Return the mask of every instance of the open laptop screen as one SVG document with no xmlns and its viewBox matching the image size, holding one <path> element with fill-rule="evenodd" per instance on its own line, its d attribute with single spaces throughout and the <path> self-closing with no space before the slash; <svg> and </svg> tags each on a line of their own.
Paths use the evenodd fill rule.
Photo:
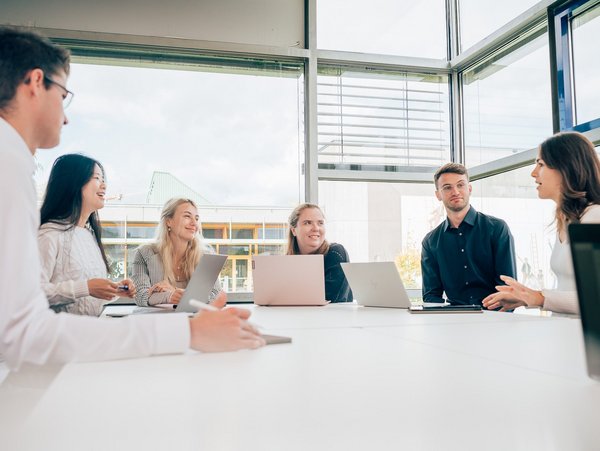
<svg viewBox="0 0 600 451">
<path fill-rule="evenodd" d="M 586 357 L 589 377 L 600 380 L 600 224 L 573 224 L 568 227 L 579 302 L 586 353 Z"/>
</svg>

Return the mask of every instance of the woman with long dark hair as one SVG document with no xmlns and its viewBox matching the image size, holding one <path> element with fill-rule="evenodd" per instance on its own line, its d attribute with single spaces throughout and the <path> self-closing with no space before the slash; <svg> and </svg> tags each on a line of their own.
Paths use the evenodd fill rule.
<svg viewBox="0 0 600 451">
<path fill-rule="evenodd" d="M 65 311 L 72 313 L 99 316 L 105 303 L 118 295 L 132 297 L 135 293 L 135 285 L 128 278 L 116 284 L 108 279 L 109 264 L 101 240 L 101 227 L 97 211 L 104 207 L 106 187 L 104 169 L 98 161 L 83 155 L 74 154 L 60 156 L 53 164 L 40 213 L 41 217 L 38 239 L 42 269 L 42 285 L 52 309 L 58 312 Z"/>
<path fill-rule="evenodd" d="M 326 300 L 333 302 L 351 302 L 354 297 L 341 267 L 341 263 L 349 261 L 348 253 L 340 243 L 329 243 L 325 238 L 326 229 L 324 216 L 318 205 L 308 203 L 304 203 L 297 206 L 289 216 L 288 225 L 287 255 L 299 255 L 320 254 L 324 255 L 324 272 Z"/>
<path fill-rule="evenodd" d="M 574 132 L 555 134 L 540 145 L 534 169 L 531 174 L 537 184 L 538 196 L 542 199 L 552 199 L 556 204 L 555 221 L 557 232 L 556 241 L 551 254 L 550 266 L 557 278 L 557 288 L 538 291 L 529 288 L 509 277 L 500 276 L 508 285 L 495 287 L 500 291 L 485 298 L 482 304 L 489 309 L 501 308 L 507 310 L 520 306 L 539 306 L 545 309 L 563 313 L 579 313 L 573 266 L 569 246 L 567 230 L 570 223 L 600 223 L 600 161 L 591 142 L 584 135 Z"/>
</svg>

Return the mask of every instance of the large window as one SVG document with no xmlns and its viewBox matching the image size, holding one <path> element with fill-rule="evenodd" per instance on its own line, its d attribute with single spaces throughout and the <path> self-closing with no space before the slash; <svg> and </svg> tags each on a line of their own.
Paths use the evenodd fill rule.
<svg viewBox="0 0 600 451">
<path fill-rule="evenodd" d="M 472 204 L 480 211 L 500 218 L 506 221 L 509 226 L 515 241 L 516 258 L 518 278 L 521 282 L 534 289 L 551 288 L 555 287 L 555 278 L 550 269 L 550 258 L 555 239 L 555 230 L 553 223 L 555 204 L 549 200 L 540 200 L 537 195 L 536 186 L 530 174 L 533 169 L 533 164 L 523 168 L 473 182 Z"/>
<path fill-rule="evenodd" d="M 318 159 L 320 169 L 339 169 L 398 171 L 408 167 L 434 167 L 450 158 L 449 141 L 448 79 L 446 75 L 418 74 L 414 73 L 372 72 L 367 73 L 356 70 L 324 66 L 319 69 L 318 88 Z"/>
<path fill-rule="evenodd" d="M 461 44 L 462 49 L 466 50 L 498 29 L 540 1 L 538 0 L 506 0 L 501 2 L 497 1 L 465 0 L 459 0 Z"/>
<path fill-rule="evenodd" d="M 99 160 L 105 166 L 108 189 L 106 207 L 99 213 L 106 226 L 105 238 L 114 278 L 125 275 L 132 256 L 127 246 L 135 247 L 153 240 L 162 204 L 171 197 L 178 196 L 194 199 L 201 207 L 211 207 L 210 223 L 215 225 L 204 230 L 207 240 L 235 240 L 235 246 L 223 246 L 224 253 L 247 258 L 245 262 L 237 265 L 240 278 L 250 256 L 250 243 L 257 238 L 257 228 L 280 227 L 288 213 L 301 199 L 301 163 L 304 153 L 303 130 L 303 66 L 299 64 L 240 60 L 201 62 L 190 64 L 135 63 L 130 60 L 90 60 L 79 57 L 72 65 L 68 88 L 76 93 L 75 100 L 66 112 L 70 122 L 63 130 L 62 142 L 58 150 L 38 152 L 36 181 L 39 193 L 43 192 L 54 159 L 61 154 L 80 152 Z M 261 244 L 282 247 L 281 233 L 261 235 Z M 270 217 L 277 208 L 283 211 L 272 223 Z"/>
<path fill-rule="evenodd" d="M 574 18 L 572 24 L 573 69 L 575 80 L 575 104 L 576 124 L 582 124 L 600 118 L 600 91 L 597 86 L 600 72 L 600 58 L 598 58 L 598 50 L 595 45 L 600 41 L 600 4 L 594 8 Z"/>
<path fill-rule="evenodd" d="M 330 242 L 339 242 L 348 250 L 351 261 L 357 262 L 378 261 L 395 261 L 399 269 L 403 280 L 407 288 L 420 288 L 422 283 L 420 265 L 421 243 L 424 236 L 445 218 L 443 207 L 435 198 L 433 182 L 425 184 L 321 181 L 319 185 L 320 198 L 326 217 L 327 237 Z"/>
<path fill-rule="evenodd" d="M 466 163 L 468 167 L 488 162 L 536 147 L 543 139 L 552 134 L 552 112 L 547 35 L 543 34 L 518 49 L 500 53 L 463 74 L 465 154 Z"/>
<path fill-rule="evenodd" d="M 367 2 L 359 0 L 317 0 L 317 40 L 318 48 L 322 49 L 421 57 L 446 58 L 446 35 L 445 0 L 374 0 Z"/>
</svg>

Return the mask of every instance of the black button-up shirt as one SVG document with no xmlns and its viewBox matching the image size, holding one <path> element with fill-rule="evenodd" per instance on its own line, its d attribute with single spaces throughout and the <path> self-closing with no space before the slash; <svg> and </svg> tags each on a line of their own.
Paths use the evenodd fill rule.
<svg viewBox="0 0 600 451">
<path fill-rule="evenodd" d="M 516 277 L 515 251 L 513 238 L 507 225 L 503 220 L 479 213 L 471 206 L 467 214 L 458 228 L 452 228 L 448 218 L 434 230 L 427 234 L 422 243 L 421 263 L 423 283 L 422 288 L 424 302 L 443 302 L 443 292 L 451 304 L 480 304 L 487 295 L 496 292 L 495 286 L 504 284 L 498 276 L 503 275 Z"/>
</svg>

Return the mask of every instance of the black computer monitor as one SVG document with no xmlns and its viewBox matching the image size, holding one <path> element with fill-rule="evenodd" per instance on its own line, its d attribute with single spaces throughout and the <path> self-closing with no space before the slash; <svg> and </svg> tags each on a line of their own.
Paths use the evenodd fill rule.
<svg viewBox="0 0 600 451">
<path fill-rule="evenodd" d="M 596 380 L 600 380 L 600 224 L 570 224 L 569 229 L 569 235 L 574 268 L 584 338 L 588 373 L 590 377 Z"/>
</svg>

